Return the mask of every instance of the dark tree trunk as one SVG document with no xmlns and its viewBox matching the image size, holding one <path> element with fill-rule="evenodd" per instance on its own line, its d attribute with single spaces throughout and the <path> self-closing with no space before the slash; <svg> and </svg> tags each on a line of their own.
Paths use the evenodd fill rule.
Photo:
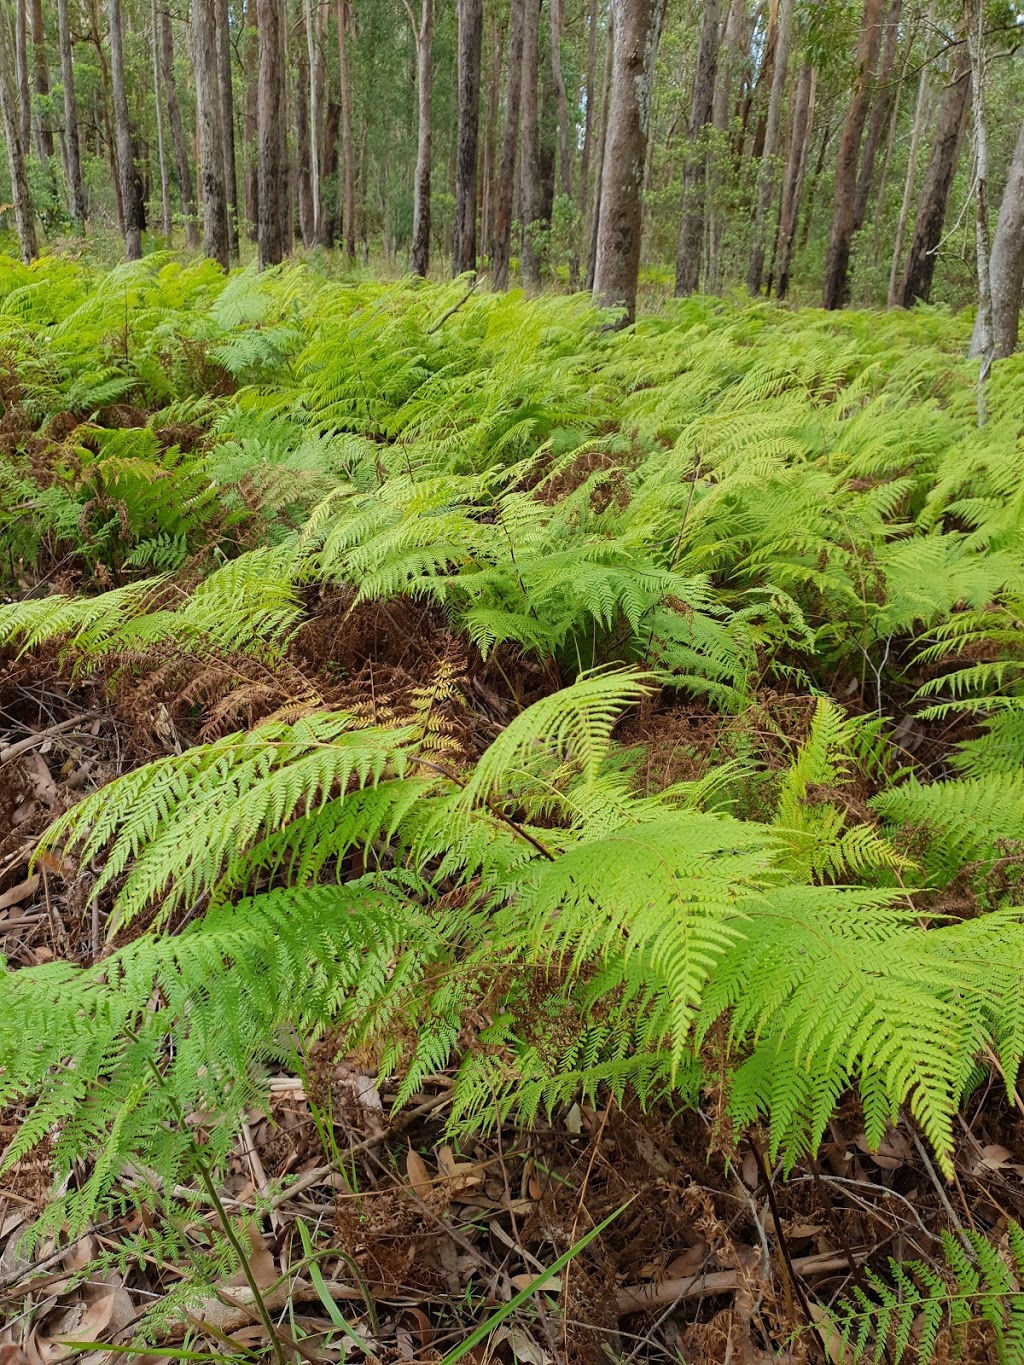
<svg viewBox="0 0 1024 1365">
<path fill-rule="evenodd" d="M 525 0 L 523 25 L 522 92 L 521 98 L 520 213 L 523 229 L 520 272 L 523 283 L 529 289 L 540 288 L 540 260 L 535 239 L 534 223 L 539 222 L 541 213 L 541 163 L 539 97 L 539 25 L 542 0 Z"/>
<path fill-rule="evenodd" d="M 572 180 L 572 160 L 567 96 L 561 61 L 561 42 L 563 26 L 563 0 L 550 0 L 551 71 L 557 116 L 561 192 L 570 207 L 573 199 Z M 576 249 L 571 248 L 569 258 L 569 288 L 574 292 L 579 288 L 579 263 Z"/>
<path fill-rule="evenodd" d="M 39 254 L 33 210 L 25 169 L 25 147 L 22 138 L 15 84 L 9 64 L 10 38 L 7 29 L 7 15 L 0 9 L 0 115 L 7 149 L 17 232 L 23 261 L 27 264 Z"/>
<path fill-rule="evenodd" d="M 414 274 L 425 278 L 429 268 L 431 220 L 432 104 L 433 78 L 433 0 L 422 0 L 418 30 L 414 28 L 417 60 L 418 129 L 417 142 L 417 157 L 415 170 L 411 267 Z"/>
<path fill-rule="evenodd" d="M 134 160 L 134 151 L 129 119 L 123 49 L 123 36 L 120 0 L 109 0 L 111 74 L 116 136 L 118 173 L 124 210 L 125 255 L 128 260 L 140 259 L 142 254 L 141 237 L 143 207 Z"/>
<path fill-rule="evenodd" d="M 70 211 L 75 221 L 82 225 L 86 221 L 87 209 L 81 166 L 81 157 L 74 80 L 73 48 L 68 6 L 68 0 L 57 0 L 58 27 L 65 124 L 66 170 L 70 199 Z"/>
<path fill-rule="evenodd" d="M 161 55 L 164 86 L 182 211 L 185 221 L 186 245 L 193 250 L 199 245 L 193 182 L 191 167 L 178 97 L 174 71 L 174 49 L 170 13 L 164 8 L 161 12 Z"/>
<path fill-rule="evenodd" d="M 704 234 L 704 214 L 708 151 L 707 130 L 712 120 L 719 37 L 719 0 L 705 0 L 687 133 L 688 144 L 683 180 L 683 194 L 676 254 L 675 293 L 677 297 L 689 295 L 698 289 Z"/>
<path fill-rule="evenodd" d="M 754 240 L 747 278 L 747 287 L 750 294 L 755 297 L 760 294 L 764 273 L 770 214 L 776 191 L 777 177 L 776 157 L 781 133 L 783 100 L 788 71 L 792 26 L 792 0 L 780 0 L 778 14 L 776 52 L 762 149 L 754 227 Z"/>
<path fill-rule="evenodd" d="M 521 101 L 524 29 L 524 0 L 510 0 L 509 37 L 504 124 L 498 180 L 492 269 L 494 289 L 506 289 L 508 285 L 511 242 L 511 233 Z"/>
<path fill-rule="evenodd" d="M 296 146 L 295 169 L 295 184 L 299 232 L 304 246 L 308 248 L 315 243 L 315 218 L 311 175 L 309 109 L 308 105 L 309 75 L 308 51 L 305 32 L 299 38 L 296 60 L 294 114 Z"/>
<path fill-rule="evenodd" d="M 593 109 L 596 96 L 598 37 L 598 0 L 589 0 L 588 23 L 588 38 L 583 139 L 580 157 L 579 207 L 585 219 L 585 226 L 589 227 L 589 182 L 593 136 Z"/>
<path fill-rule="evenodd" d="M 164 132 L 163 106 L 160 65 L 160 39 L 157 6 L 156 0 L 150 0 L 150 9 L 152 40 L 152 61 L 154 104 L 158 149 L 158 157 L 161 186 L 162 229 L 165 240 L 170 243 L 172 228 L 168 173 Z"/>
<path fill-rule="evenodd" d="M 642 212 L 641 190 L 646 154 L 655 56 L 665 10 L 665 0 L 613 0 L 615 36 L 607 145 L 604 158 L 602 200 L 593 291 L 597 304 L 623 308 L 626 323 L 635 318 L 641 242 Z"/>
<path fill-rule="evenodd" d="M 257 13 L 259 48 L 258 139 L 258 244 L 260 270 L 280 263 L 285 251 L 284 197 L 281 193 L 281 182 L 284 175 L 282 126 L 284 119 L 284 76 L 282 56 L 284 18 L 282 0 L 258 0 Z"/>
<path fill-rule="evenodd" d="M 239 213 L 234 128 L 234 103 L 228 5 L 228 0 L 215 0 L 214 11 L 216 25 L 217 89 L 219 104 L 219 119 L 223 164 L 223 175 L 227 207 L 229 250 L 232 259 L 237 260 L 239 251 L 238 228 Z"/>
<path fill-rule="evenodd" d="M 222 125 L 222 105 L 219 75 L 216 10 L 221 0 L 192 0 L 192 30 L 196 107 L 200 152 L 200 181 L 202 189 L 203 248 L 204 254 L 228 269 L 230 261 L 230 243 Z"/>
<path fill-rule="evenodd" d="M 849 262 L 854 226 L 857 174 L 861 139 L 867 112 L 871 75 L 877 61 L 881 35 L 882 0 L 865 0 L 854 67 L 854 81 L 837 152 L 832 220 L 823 292 L 823 308 L 840 309 L 847 299 Z"/>
<path fill-rule="evenodd" d="M 19 136 L 23 156 L 28 157 L 31 142 L 31 102 L 29 76 L 27 24 L 27 0 L 15 0 L 15 59 L 17 88 Z"/>
<path fill-rule="evenodd" d="M 483 0 L 458 0 L 458 127 L 456 161 L 455 208 L 452 268 L 455 275 L 476 270 L 476 255 L 477 191 L 478 187 L 477 164 L 482 44 Z"/>
<path fill-rule="evenodd" d="M 806 60 L 801 67 L 795 99 L 780 214 L 780 220 L 774 272 L 777 276 L 777 298 L 784 301 L 788 293 L 790 270 L 799 212 L 801 195 L 813 131 L 813 111 L 815 76 L 813 66 Z"/>
<path fill-rule="evenodd" d="M 246 43 L 244 60 L 245 74 L 245 99 L 243 119 L 243 133 L 244 155 L 243 160 L 245 231 L 249 240 L 256 241 L 258 213 L 258 184 L 257 117 L 259 55 L 257 27 L 256 0 L 246 0 L 245 13 Z"/>
<path fill-rule="evenodd" d="M 1017 347 L 1020 314 L 1024 289 L 1024 126 L 1021 126 L 1002 199 L 990 256 L 991 336 L 993 360 L 1009 357 Z M 971 354 L 978 354 L 981 340 L 976 331 Z"/>
<path fill-rule="evenodd" d="M 940 102 L 930 155 L 920 195 L 915 225 L 907 260 L 895 300 L 900 307 L 911 307 L 916 300 L 928 301 L 950 192 L 957 166 L 969 108 L 971 89 L 969 56 L 965 51 L 960 54 L 951 80 L 944 90 Z"/>
<path fill-rule="evenodd" d="M 32 0 L 32 10 L 31 14 L 36 93 L 43 99 L 48 99 L 50 92 L 50 84 L 45 45 L 45 35 L 41 0 Z M 35 130 L 37 155 L 44 164 L 53 156 L 55 147 L 53 133 L 46 120 L 41 117 L 37 122 Z"/>
<path fill-rule="evenodd" d="M 887 125 L 894 94 L 892 79 L 898 45 L 902 0 L 892 0 L 888 17 L 880 67 L 874 85 L 871 113 L 864 140 L 858 177 L 854 213 L 854 232 L 859 231 L 864 222 L 873 179 L 875 161 L 883 130 Z"/>
</svg>

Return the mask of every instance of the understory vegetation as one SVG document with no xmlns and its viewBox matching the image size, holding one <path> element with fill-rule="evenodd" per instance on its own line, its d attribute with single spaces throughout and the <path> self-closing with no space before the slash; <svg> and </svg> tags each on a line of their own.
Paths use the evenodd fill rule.
<svg viewBox="0 0 1024 1365">
<path fill-rule="evenodd" d="M 42 1155 L 50 1184 L 25 1253 L 147 1209 L 107 1263 L 148 1257 L 189 1267 L 135 1329 L 152 1340 L 238 1268 L 239 1237 L 219 1234 L 199 1254 L 184 1210 L 207 1197 L 277 1078 L 354 1057 L 401 1111 L 446 1073 L 446 1137 L 461 1162 L 486 1135 L 613 1107 L 706 1116 L 705 1146 L 740 1162 L 746 1141 L 780 1180 L 804 1168 L 853 1106 L 869 1152 L 910 1131 L 943 1185 L 955 1176 L 965 1114 L 985 1102 L 1014 1110 L 1024 1043 L 1024 461 L 1020 355 L 994 367 L 980 429 L 967 319 L 924 307 L 912 314 L 825 313 L 692 297 L 617 332 L 581 298 L 475 293 L 470 283 L 338 283 L 305 266 L 235 273 L 158 255 L 100 274 L 68 261 L 0 262 L 0 514 L 5 713 L 17 716 L 27 679 L 121 720 L 125 751 L 45 800 L 17 743 L 1 769 L 4 887 L 35 875 L 42 923 L 61 906 L 65 951 L 9 960 L 0 991 L 0 1103 L 18 1117 L 7 1168 Z M 796 1300 L 779 1359 L 928 1359 L 977 1317 L 981 1359 L 1021 1359 L 1019 1207 L 998 1225 L 985 1211 L 928 1266 L 891 1246 L 838 1302 Z M 278 1196 L 262 1188 L 248 1223 L 257 1228 Z"/>
</svg>

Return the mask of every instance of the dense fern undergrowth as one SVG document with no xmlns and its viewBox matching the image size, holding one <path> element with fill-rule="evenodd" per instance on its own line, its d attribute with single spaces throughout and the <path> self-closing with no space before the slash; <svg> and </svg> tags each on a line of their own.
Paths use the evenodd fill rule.
<svg viewBox="0 0 1024 1365">
<path fill-rule="evenodd" d="M 433 1072 L 456 1063 L 455 1135 L 603 1092 L 694 1105 L 711 1086 L 735 1131 L 763 1123 L 774 1155 L 788 1165 L 817 1146 L 840 1099 L 856 1094 L 871 1144 L 907 1113 L 948 1171 L 957 1110 L 992 1078 L 1012 1096 L 1024 1051 L 1024 467 L 1021 357 L 995 367 L 987 426 L 976 427 L 975 366 L 962 359 L 971 321 L 940 311 L 828 314 L 692 298 L 617 333 L 580 298 L 467 295 L 467 285 L 335 283 L 300 265 L 258 276 L 158 256 L 99 275 L 68 261 L 0 262 L 0 508 L 4 553 L 0 639 L 8 660 L 56 656 L 65 676 L 178 703 L 175 750 L 132 770 L 65 811 L 41 839 L 52 866 L 87 870 L 107 941 L 96 959 L 7 970 L 0 999 L 0 1103 L 28 1107 L 8 1163 L 46 1139 L 58 1190 L 40 1227 L 83 1227 L 124 1190 L 126 1162 L 174 1188 L 219 1163 L 276 1065 L 295 1067 L 314 1038 L 361 1050 L 406 1098 Z M 401 641 L 416 631 L 419 668 L 403 671 Z M 202 1146 L 172 1115 L 205 1114 Z M 388 655 L 352 642 L 388 634 Z M 84 1159 L 88 1180 L 64 1179 Z"/>
</svg>

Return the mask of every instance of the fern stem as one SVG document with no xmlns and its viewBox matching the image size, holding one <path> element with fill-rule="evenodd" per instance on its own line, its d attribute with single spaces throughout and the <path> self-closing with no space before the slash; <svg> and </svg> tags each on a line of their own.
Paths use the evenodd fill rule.
<svg viewBox="0 0 1024 1365">
<path fill-rule="evenodd" d="M 555 855 L 542 843 L 516 822 L 499 810 L 487 799 L 483 797 L 483 803 L 489 813 L 505 824 L 549 861 L 555 862 Z M 408 755 L 411 760 L 445 777 L 464 790 L 467 783 L 444 766 L 416 755 Z"/>
</svg>

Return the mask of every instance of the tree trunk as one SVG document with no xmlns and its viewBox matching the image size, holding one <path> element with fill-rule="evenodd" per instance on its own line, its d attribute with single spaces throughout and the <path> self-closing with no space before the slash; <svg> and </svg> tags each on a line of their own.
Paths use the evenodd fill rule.
<svg viewBox="0 0 1024 1365">
<path fill-rule="evenodd" d="M 258 157 L 256 148 L 257 138 L 257 114 L 259 57 L 256 6 L 256 0 L 246 0 L 245 7 L 246 44 L 244 53 L 245 95 L 243 118 L 243 166 L 245 231 L 250 241 L 256 241 L 258 213 Z"/>
<path fill-rule="evenodd" d="M 458 0 L 458 124 L 456 166 L 455 209 L 452 266 L 455 276 L 476 270 L 477 163 L 482 44 L 482 0 Z"/>
<path fill-rule="evenodd" d="M 44 26 L 41 0 L 32 0 L 32 34 L 35 71 L 35 91 L 44 100 L 48 99 L 50 92 L 49 74 L 46 55 Z M 54 154 L 54 142 L 53 133 L 45 118 L 41 117 L 37 120 L 35 130 L 37 157 L 45 165 Z"/>
<path fill-rule="evenodd" d="M 602 90 L 601 119 L 597 153 L 595 183 L 589 224 L 587 250 L 587 267 L 585 287 L 589 293 L 593 288 L 596 266 L 602 199 L 604 166 L 607 143 L 609 112 L 610 107 L 615 33 L 614 27 L 615 13 L 611 8 L 609 16 Z"/>
<path fill-rule="evenodd" d="M 1009 357 L 1017 347 L 1019 318 L 1024 290 L 1024 126 L 1022 126 L 1016 145 L 1001 203 L 995 234 L 992 243 L 990 263 L 992 326 L 992 350 L 993 360 Z M 972 355 L 980 354 L 981 339 L 977 327 L 971 350 Z"/>
<path fill-rule="evenodd" d="M 965 52 L 960 52 L 951 80 L 941 97 L 929 160 L 919 199 L 916 221 L 906 264 L 894 301 L 901 307 L 911 307 L 915 300 L 928 301 L 938 247 L 941 237 L 950 192 L 956 170 L 969 107 L 971 88 L 969 55 Z"/>
<path fill-rule="evenodd" d="M 23 261 L 27 264 L 37 256 L 38 250 L 33 209 L 28 186 L 25 164 L 25 145 L 22 138 L 17 97 L 9 65 L 10 39 L 7 29 L 7 15 L 0 9 L 0 113 L 7 149 L 17 232 Z"/>
<path fill-rule="evenodd" d="M 310 226 L 310 240 L 312 244 L 323 244 L 320 151 L 320 90 L 318 86 L 319 48 L 318 37 L 314 23 L 311 0 L 305 0 L 305 23 L 309 86 L 308 128 L 309 156 L 309 185 L 311 216 Z"/>
<path fill-rule="evenodd" d="M 68 0 L 57 0 L 58 27 L 65 124 L 66 168 L 72 216 L 77 223 L 84 224 L 88 215 L 81 166 L 80 145 L 74 83 L 73 49 L 68 6 Z"/>
<path fill-rule="evenodd" d="M 15 0 L 15 55 L 18 101 L 19 133 L 23 156 L 27 158 L 31 142 L 31 99 L 30 92 L 27 35 L 27 0 Z"/>
<path fill-rule="evenodd" d="M 220 84 L 216 13 L 220 0 L 192 0 L 192 30 L 197 124 L 199 135 L 199 172 L 202 191 L 203 251 L 210 258 L 218 261 L 226 270 L 230 262 L 230 241 L 222 121 L 222 104 Z"/>
<path fill-rule="evenodd" d="M 561 43 L 563 27 L 563 0 L 550 0 L 551 71 L 557 115 L 561 193 L 567 201 L 567 207 L 571 207 L 573 198 L 572 181 L 572 162 L 567 95 L 561 63 Z M 579 264 L 577 250 L 572 246 L 569 255 L 569 288 L 574 293 L 579 287 Z"/>
<path fill-rule="evenodd" d="M 489 262 L 493 257 L 494 227 L 494 213 L 496 193 L 495 163 L 497 154 L 496 145 L 502 70 L 504 57 L 505 25 L 499 23 L 497 14 L 491 9 L 488 21 L 488 66 L 483 82 L 485 92 L 483 144 L 481 155 L 480 206 L 480 253 L 486 255 Z"/>
<path fill-rule="evenodd" d="M 164 87 L 182 211 L 185 221 L 186 244 L 191 249 L 197 248 L 199 244 L 192 174 L 178 97 L 174 71 L 174 49 L 170 13 L 166 8 L 161 11 L 161 56 Z"/>
<path fill-rule="evenodd" d="M 993 359 L 994 346 L 992 284 L 990 268 L 991 246 L 987 206 L 987 174 L 988 168 L 987 127 L 985 119 L 984 102 L 986 83 L 986 65 L 984 43 L 984 6 L 981 0 L 964 0 L 964 24 L 970 61 L 975 147 L 975 224 L 978 307 L 970 352 L 981 360 L 977 389 L 978 426 L 983 425 L 987 418 L 987 382 Z"/>
<path fill-rule="evenodd" d="M 282 0 L 258 0 L 257 13 L 259 56 L 259 83 L 257 107 L 258 133 L 258 252 L 260 270 L 279 264 L 284 255 L 285 237 L 281 183 L 284 174 L 282 125 L 284 118 L 284 76 L 282 56 L 283 34 Z"/>
<path fill-rule="evenodd" d="M 154 103 L 158 148 L 158 156 L 161 187 L 162 227 L 163 235 L 169 244 L 171 238 L 172 228 L 168 175 L 164 134 L 159 50 L 160 46 L 160 36 L 158 28 L 158 17 L 156 0 L 151 0 L 152 60 Z"/>
<path fill-rule="evenodd" d="M 355 164 L 352 132 L 351 95 L 346 42 L 347 0 L 336 0 L 338 40 L 340 97 L 342 116 L 342 144 L 344 187 L 344 227 L 346 253 L 351 263 L 355 258 L 356 225 L 355 220 Z"/>
<path fill-rule="evenodd" d="M 295 124 L 295 190 L 299 233 L 305 247 L 309 248 L 315 241 L 315 217 L 312 186 L 309 109 L 308 104 L 310 74 L 307 44 L 305 34 L 301 34 L 296 57 L 294 114 Z M 304 30 L 306 25 L 306 18 L 304 13 L 301 22 Z"/>
<path fill-rule="evenodd" d="M 503 290 L 508 288 L 510 256 L 510 245 L 521 100 L 524 32 L 524 0 L 510 0 L 509 35 L 504 127 L 502 141 L 495 216 L 494 249 L 492 265 L 494 288 Z"/>
<path fill-rule="evenodd" d="M 521 113 L 522 117 L 520 167 L 520 213 L 523 229 L 520 272 L 523 284 L 531 290 L 540 287 L 540 260 L 535 239 L 535 225 L 540 219 L 541 161 L 539 106 L 539 23 L 542 0 L 524 0 Z"/>
<path fill-rule="evenodd" d="M 922 63 L 920 74 L 900 212 L 892 255 L 887 300 L 887 307 L 895 307 L 897 296 L 897 286 L 910 207 L 912 200 L 919 144 L 926 121 L 929 91 L 929 68 L 927 63 Z M 931 23 L 932 11 L 930 6 L 926 23 L 926 32 Z"/>
<path fill-rule="evenodd" d="M 879 70 L 874 85 L 871 113 L 861 155 L 854 209 L 854 232 L 859 231 L 864 224 L 873 178 L 875 161 L 883 130 L 887 123 L 894 96 L 892 77 L 898 45 L 902 0 L 892 0 L 886 26 L 886 33 Z"/>
<path fill-rule="evenodd" d="M 432 119 L 433 67 L 433 0 L 422 0 L 418 30 L 414 25 L 417 62 L 418 125 L 416 169 L 415 167 L 411 269 L 415 275 L 425 277 L 429 269 L 431 219 Z"/>
<path fill-rule="evenodd" d="M 140 259 L 142 255 L 141 239 L 142 205 L 134 162 L 134 150 L 130 127 L 124 63 L 122 21 L 120 0 L 109 0 L 111 74 L 116 136 L 118 173 L 124 210 L 125 253 L 128 260 Z"/>
<path fill-rule="evenodd" d="M 584 126 L 580 162 L 579 206 L 585 220 L 585 228 L 589 230 L 589 181 L 593 135 L 593 108 L 596 95 L 598 36 L 598 0 L 589 0 L 587 62 L 584 107 Z M 585 240 L 589 234 L 585 231 Z"/>
<path fill-rule="evenodd" d="M 708 151 L 706 130 L 710 124 L 713 112 L 719 36 L 719 0 L 705 0 L 687 133 L 688 144 L 683 180 L 683 194 L 676 254 L 675 295 L 679 297 L 693 294 L 698 289 L 704 234 L 704 214 Z"/>
<path fill-rule="evenodd" d="M 779 300 L 784 300 L 788 293 L 790 269 L 797 226 L 802 188 L 812 139 L 815 80 L 815 71 L 810 62 L 805 60 L 801 68 L 795 100 L 780 215 L 780 220 L 774 273 L 777 277 L 776 295 Z"/>
<path fill-rule="evenodd" d="M 214 0 L 213 9 L 216 28 L 216 43 L 218 118 L 223 165 L 223 179 L 225 190 L 229 248 L 230 257 L 237 261 L 239 249 L 238 234 L 238 201 L 234 125 L 234 107 L 228 0 Z"/>
<path fill-rule="evenodd" d="M 87 6 L 92 44 L 95 48 L 100 69 L 102 90 L 101 115 L 105 137 L 105 144 L 115 192 L 116 208 L 119 227 L 123 233 L 125 225 L 125 216 L 116 151 L 116 140 L 110 112 L 111 101 L 110 88 L 111 84 L 105 45 L 100 33 L 98 0 L 88 0 Z"/>
<path fill-rule="evenodd" d="M 849 260 L 853 234 L 858 162 L 861 139 L 867 110 L 871 74 L 877 62 L 881 36 L 882 0 L 864 0 L 864 4 L 854 70 L 854 82 L 837 152 L 833 210 L 823 293 L 823 308 L 840 309 L 847 299 Z"/>
<path fill-rule="evenodd" d="M 709 154 L 712 184 L 726 180 L 731 159 L 727 153 L 731 114 L 733 78 L 741 66 L 741 51 L 745 6 L 744 0 L 730 0 L 726 16 L 721 51 L 718 57 L 712 109 L 712 127 L 715 134 Z M 707 261 L 705 275 L 708 290 L 717 289 L 724 222 L 724 213 L 713 204 L 708 216 L 707 231 Z"/>
<path fill-rule="evenodd" d="M 777 180 L 776 156 L 781 132 L 782 107 L 788 70 L 792 25 L 792 0 L 780 0 L 778 18 L 775 60 L 767 114 L 759 177 L 754 226 L 754 242 L 747 277 L 747 289 L 754 298 L 760 294 L 764 271 L 769 215 L 775 195 Z"/>
<path fill-rule="evenodd" d="M 603 171 L 602 200 L 593 291 L 596 304 L 624 308 L 624 323 L 631 323 L 635 317 L 641 243 L 642 213 L 641 191 L 649 125 L 654 62 L 667 0 L 613 0 L 612 8 L 615 19 L 615 38 L 608 132 Z"/>
</svg>

